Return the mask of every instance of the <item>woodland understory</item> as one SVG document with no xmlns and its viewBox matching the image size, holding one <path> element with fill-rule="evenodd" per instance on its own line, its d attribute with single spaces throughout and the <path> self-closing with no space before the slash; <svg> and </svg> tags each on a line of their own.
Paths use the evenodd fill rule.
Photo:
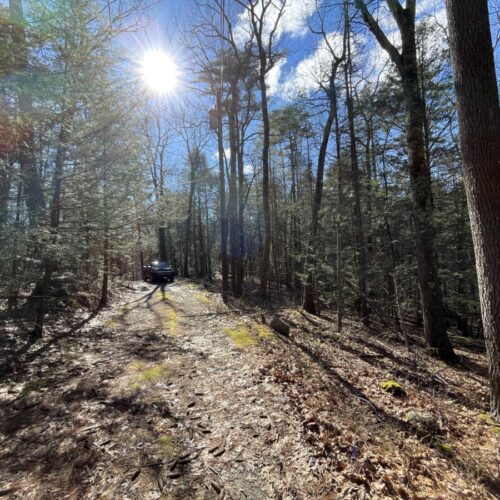
<svg viewBox="0 0 500 500">
<path fill-rule="evenodd" d="M 496 1 L 422 0 L 193 0 L 169 3 L 144 0 L 10 0 L 0 5 L 0 376 L 1 448 L 0 495 L 15 498 L 499 498 L 500 484 L 500 116 L 498 97 L 499 9 Z M 164 260 L 176 271 L 173 284 L 145 283 L 144 265 Z"/>
</svg>

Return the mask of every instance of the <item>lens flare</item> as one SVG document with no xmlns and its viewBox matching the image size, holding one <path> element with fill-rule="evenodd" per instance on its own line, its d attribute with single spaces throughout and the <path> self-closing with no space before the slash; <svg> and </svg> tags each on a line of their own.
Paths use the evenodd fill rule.
<svg viewBox="0 0 500 500">
<path fill-rule="evenodd" d="M 170 93 L 175 90 L 178 82 L 178 67 L 174 60 L 166 54 L 158 50 L 153 50 L 145 53 L 140 64 L 140 72 L 145 83 L 150 89 L 159 94 L 163 94 Z"/>
</svg>

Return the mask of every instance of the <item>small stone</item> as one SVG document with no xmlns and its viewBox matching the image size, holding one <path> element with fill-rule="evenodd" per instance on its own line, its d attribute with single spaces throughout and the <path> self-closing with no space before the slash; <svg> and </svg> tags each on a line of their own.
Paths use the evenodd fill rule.
<svg viewBox="0 0 500 500">
<path fill-rule="evenodd" d="M 433 433 L 437 431 L 439 427 L 437 418 L 429 412 L 410 410 L 405 414 L 404 420 L 409 423 L 412 427 L 429 432 Z"/>
</svg>

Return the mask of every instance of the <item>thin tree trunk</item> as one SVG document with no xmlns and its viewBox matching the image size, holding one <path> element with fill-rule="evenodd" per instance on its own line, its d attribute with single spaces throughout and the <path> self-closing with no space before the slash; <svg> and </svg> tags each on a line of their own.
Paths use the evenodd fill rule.
<svg viewBox="0 0 500 500">
<path fill-rule="evenodd" d="M 228 115 L 229 119 L 229 143 L 230 141 L 229 182 L 228 211 L 229 231 L 230 264 L 231 266 L 231 288 L 233 293 L 238 296 L 242 294 L 238 279 L 239 273 L 239 245 L 238 222 L 237 191 L 237 160 L 238 156 L 237 137 L 238 133 L 237 124 L 237 102 L 238 96 L 237 81 L 234 75 L 231 81 L 231 103 Z"/>
<path fill-rule="evenodd" d="M 69 135 L 67 125 L 64 121 L 60 127 L 58 147 L 55 162 L 53 182 L 53 194 L 50 213 L 50 241 L 51 245 L 56 245 L 60 220 L 60 209 L 62 180 L 66 150 L 66 146 Z M 43 333 L 44 323 L 46 311 L 46 299 L 49 293 L 49 289 L 52 275 L 56 268 L 56 261 L 50 252 L 43 258 L 44 266 L 44 273 L 41 281 L 35 287 L 34 293 L 39 295 L 35 300 L 35 304 L 37 304 L 36 311 L 35 325 L 32 333 L 36 337 L 41 337 Z"/>
<path fill-rule="evenodd" d="M 202 277 L 205 278 L 207 274 L 207 263 L 205 245 L 205 240 L 203 227 L 202 220 L 202 215 L 201 200 L 200 193 L 198 193 L 198 203 L 198 219 L 197 223 L 198 231 L 199 255 L 199 268 L 198 277 Z"/>
<path fill-rule="evenodd" d="M 368 311 L 366 299 L 366 253 L 360 191 L 359 167 L 354 122 L 354 110 L 352 94 L 352 65 L 350 45 L 350 32 L 349 23 L 347 19 L 346 23 L 347 43 L 347 60 L 344 68 L 346 100 L 350 146 L 351 175 L 354 198 L 353 214 L 354 216 L 354 236 L 356 255 L 358 286 L 360 293 L 358 298 L 360 306 L 361 317 L 364 324 L 368 324 Z"/>
<path fill-rule="evenodd" d="M 193 208 L 194 196 L 196 188 L 196 177 L 199 160 L 199 151 L 195 150 L 190 156 L 190 189 L 188 205 L 188 210 L 185 223 L 184 252 L 183 274 L 185 277 L 189 277 L 190 271 L 189 267 L 191 250 L 191 227 L 193 215 Z"/>
<path fill-rule="evenodd" d="M 18 259 L 17 255 L 18 243 L 18 239 L 20 227 L 21 208 L 23 184 L 20 180 L 18 183 L 18 187 L 16 199 L 16 203 L 15 222 L 12 246 L 13 247 L 12 254 L 11 275 L 9 284 L 8 301 L 8 311 L 10 312 L 15 307 L 17 300 L 19 286 L 17 282 L 17 277 Z"/>
<path fill-rule="evenodd" d="M 227 223 L 226 212 L 225 189 L 225 177 L 224 156 L 222 115 L 223 115 L 221 94 L 222 90 L 218 90 L 216 95 L 217 103 L 217 128 L 218 150 L 219 172 L 219 197 L 220 231 L 221 261 L 222 283 L 222 292 L 225 293 L 229 291 L 228 270 L 227 247 Z"/>
<path fill-rule="evenodd" d="M 319 214 L 321 207 L 324 179 L 324 171 L 329 140 L 336 113 L 336 89 L 335 82 L 337 69 L 344 56 L 340 58 L 335 57 L 330 72 L 327 94 L 329 106 L 327 119 L 323 128 L 322 139 L 319 150 L 317 168 L 315 189 L 313 194 L 312 215 L 311 240 L 310 246 L 313 253 L 318 250 L 317 239 L 319 225 Z M 304 288 L 304 297 L 302 307 L 308 312 L 312 314 L 317 314 L 315 299 L 314 281 L 312 273 L 309 273 Z"/>
<path fill-rule="evenodd" d="M 266 78 L 266 62 L 267 56 L 262 46 L 259 51 L 260 67 L 259 77 L 263 128 L 262 163 L 262 172 L 263 174 L 262 185 L 264 227 L 264 238 L 261 261 L 260 272 L 260 284 L 259 293 L 261 298 L 265 299 L 269 293 L 267 289 L 269 274 L 271 242 L 271 220 L 269 190 L 269 158 L 270 136 L 270 124 L 269 120 Z"/>
<path fill-rule="evenodd" d="M 342 332 L 343 310 L 343 276 L 342 239 L 342 211 L 343 202 L 342 179 L 341 146 L 341 134 L 338 116 L 338 109 L 336 105 L 335 120 L 336 157 L 337 167 L 337 202 L 336 225 L 336 246 L 337 260 L 336 264 L 337 294 L 337 332 Z"/>
<path fill-rule="evenodd" d="M 212 273 L 211 252 L 212 246 L 211 242 L 210 233 L 209 217 L 208 202 L 208 197 L 206 185 L 204 191 L 205 198 L 204 202 L 205 206 L 205 217 L 206 233 L 207 263 L 207 268 L 208 278 L 211 283 L 212 280 Z"/>
<path fill-rule="evenodd" d="M 238 170 L 238 235 L 239 239 L 238 244 L 238 252 L 237 281 L 235 294 L 242 295 L 243 291 L 244 266 L 245 248 L 244 219 L 245 196 L 244 189 L 244 155 L 243 157 L 245 140 L 244 133 L 244 127 L 237 127 L 240 132 L 237 136 Z"/>
<path fill-rule="evenodd" d="M 12 168 L 12 163 L 6 154 L 0 157 L 0 231 L 3 233 L 2 229 L 6 222 L 8 216 L 9 198 L 11 186 Z M 0 236 L 0 242 L 3 237 L 4 236 Z"/>
<path fill-rule="evenodd" d="M 101 288 L 101 294 L 100 301 L 98 307 L 100 308 L 107 307 L 108 303 L 109 272 L 109 228 L 107 222 L 104 231 L 103 258 L 103 274 Z"/>
</svg>

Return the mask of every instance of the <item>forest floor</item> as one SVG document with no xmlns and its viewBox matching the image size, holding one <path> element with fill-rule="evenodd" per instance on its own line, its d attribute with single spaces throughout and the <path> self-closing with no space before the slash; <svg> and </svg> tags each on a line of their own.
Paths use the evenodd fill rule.
<svg viewBox="0 0 500 500">
<path fill-rule="evenodd" d="M 479 341 L 452 337 L 462 363 L 452 368 L 429 357 L 420 346 L 409 353 L 396 335 L 379 326 L 368 329 L 349 319 L 342 334 L 334 333 L 334 323 L 327 317 L 313 318 L 292 307 L 280 311 L 293 327 L 289 338 L 274 334 L 261 320 L 261 310 L 228 308 L 219 296 L 190 281 L 178 281 L 162 291 L 154 285 L 136 283 L 116 299 L 113 305 L 66 331 L 53 330 L 18 357 L 0 383 L 0 496 L 27 499 L 95 498 L 144 499 L 316 499 L 409 498 L 413 499 L 500 498 L 500 430 L 487 416 L 487 384 L 484 352 Z M 402 386 L 393 393 L 383 391 L 381 384 L 392 379 Z"/>
</svg>

